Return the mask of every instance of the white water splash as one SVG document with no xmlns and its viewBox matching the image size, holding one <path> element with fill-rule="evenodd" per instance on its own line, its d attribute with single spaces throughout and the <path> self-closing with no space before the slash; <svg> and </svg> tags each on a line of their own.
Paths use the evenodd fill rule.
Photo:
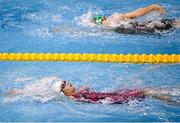
<svg viewBox="0 0 180 123">
<path fill-rule="evenodd" d="M 32 100 L 44 103 L 45 102 L 52 100 L 59 100 L 61 95 L 62 96 L 64 95 L 59 94 L 60 84 L 62 83 L 62 79 L 55 77 L 45 77 L 34 81 L 29 84 L 25 85 L 26 86 L 22 89 L 12 89 L 8 90 L 4 99 L 4 102 L 13 102 L 15 101 L 27 99 L 27 98 Z"/>
<path fill-rule="evenodd" d="M 21 83 L 25 81 L 30 81 L 34 78 L 30 77 L 23 77 L 21 78 L 17 78 L 13 81 L 16 83 Z"/>
<path fill-rule="evenodd" d="M 42 12 L 32 13 L 24 15 L 24 18 L 26 18 L 33 22 L 41 24 L 45 23 L 44 24 L 46 23 L 53 22 L 61 22 L 62 20 L 62 16 L 57 14 L 58 13 L 51 13 L 47 11 L 40 11 Z"/>
<path fill-rule="evenodd" d="M 93 13 L 90 9 L 88 12 L 80 16 L 74 18 L 74 20 L 78 25 L 86 27 L 88 26 L 92 27 L 97 25 L 93 22 L 93 20 L 94 15 L 96 15 L 102 12 L 101 10 L 94 12 Z"/>
</svg>

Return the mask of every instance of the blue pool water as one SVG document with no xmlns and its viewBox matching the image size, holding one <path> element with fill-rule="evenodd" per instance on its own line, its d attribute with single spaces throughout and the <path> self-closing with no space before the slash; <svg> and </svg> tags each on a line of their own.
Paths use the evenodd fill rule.
<svg viewBox="0 0 180 123">
<path fill-rule="evenodd" d="M 98 91 L 111 91 L 126 88 L 156 87 L 169 88 L 171 94 L 176 96 L 179 95 L 180 82 L 180 68 L 179 64 L 167 65 L 152 65 L 146 64 L 142 65 L 126 64 L 100 63 L 80 63 L 46 62 L 0 62 L 0 121 L 180 121 L 180 107 L 168 104 L 168 103 L 154 99 L 148 98 L 141 102 L 131 102 L 127 104 L 117 105 L 99 104 L 79 103 L 62 96 L 55 94 L 46 95 L 45 91 L 40 92 L 43 96 L 30 95 L 28 88 L 25 93 L 25 97 L 13 97 L 7 98 L 4 93 L 11 88 L 23 88 L 32 85 L 30 89 L 43 90 L 45 83 L 48 84 L 55 80 L 62 79 L 70 81 L 77 87 L 84 86 L 91 87 Z M 81 0 L 43 0 L 39 1 L 35 0 L 0 0 L 0 52 L 44 52 L 59 53 L 63 52 L 68 53 L 145 53 L 163 53 L 173 53 L 180 54 L 180 30 L 172 30 L 168 32 L 164 32 L 160 35 L 134 35 L 120 34 L 105 30 L 99 27 L 94 27 L 89 23 L 89 19 L 95 14 L 99 14 L 110 15 L 116 12 L 125 12 L 133 10 L 146 5 L 155 4 L 159 4 L 167 8 L 167 13 L 164 17 L 173 18 L 179 18 L 180 4 L 180 0 L 140 0 L 110 0 L 112 1 L 92 0 L 87 1 Z M 144 20 L 161 17 L 155 13 L 150 13 L 150 16 L 146 16 L 140 19 Z M 51 30 L 60 27 L 66 31 L 55 33 Z"/>
</svg>

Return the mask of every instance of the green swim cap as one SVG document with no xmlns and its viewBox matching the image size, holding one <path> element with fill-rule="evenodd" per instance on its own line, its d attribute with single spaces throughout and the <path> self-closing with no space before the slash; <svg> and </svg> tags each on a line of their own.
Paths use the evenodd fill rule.
<svg viewBox="0 0 180 123">
<path fill-rule="evenodd" d="M 94 17 L 94 22 L 99 25 L 102 24 L 103 18 L 103 16 L 99 15 Z"/>
</svg>

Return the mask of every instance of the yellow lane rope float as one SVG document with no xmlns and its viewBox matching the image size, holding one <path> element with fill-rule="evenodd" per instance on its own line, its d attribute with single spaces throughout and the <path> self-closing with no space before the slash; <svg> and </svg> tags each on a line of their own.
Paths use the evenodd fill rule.
<svg viewBox="0 0 180 123">
<path fill-rule="evenodd" d="M 156 64 L 164 63 L 162 64 L 171 63 L 169 64 L 176 63 L 180 63 L 180 54 L 90 54 L 68 53 L 0 53 L 0 61 L 59 61 L 66 62 L 64 61 L 71 62 L 107 62 L 126 63 L 137 63 L 141 64 L 145 63 Z"/>
</svg>

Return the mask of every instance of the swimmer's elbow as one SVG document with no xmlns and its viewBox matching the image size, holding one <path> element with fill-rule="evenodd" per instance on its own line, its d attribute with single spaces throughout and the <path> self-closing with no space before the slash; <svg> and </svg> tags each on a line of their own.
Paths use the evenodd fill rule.
<svg viewBox="0 0 180 123">
<path fill-rule="evenodd" d="M 125 18 L 134 19 L 138 17 L 138 15 L 136 14 L 128 13 L 124 15 L 127 17 Z"/>
</svg>

